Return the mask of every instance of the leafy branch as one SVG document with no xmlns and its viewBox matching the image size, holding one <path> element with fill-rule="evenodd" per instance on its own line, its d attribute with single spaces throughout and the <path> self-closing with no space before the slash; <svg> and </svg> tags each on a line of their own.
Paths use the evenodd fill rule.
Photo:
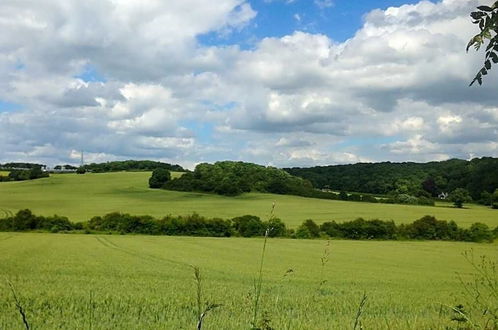
<svg viewBox="0 0 498 330">
<path fill-rule="evenodd" d="M 472 12 L 470 15 L 473 20 L 472 24 L 478 24 L 480 31 L 480 33 L 471 38 L 467 46 L 467 52 L 473 46 L 477 52 L 485 42 L 489 40 L 486 50 L 484 64 L 482 68 L 478 72 L 470 84 L 471 87 L 477 80 L 479 85 L 482 85 L 483 76 L 487 75 L 493 64 L 498 63 L 498 0 L 491 6 L 485 6 L 485 5 L 477 7 L 478 11 Z"/>
</svg>

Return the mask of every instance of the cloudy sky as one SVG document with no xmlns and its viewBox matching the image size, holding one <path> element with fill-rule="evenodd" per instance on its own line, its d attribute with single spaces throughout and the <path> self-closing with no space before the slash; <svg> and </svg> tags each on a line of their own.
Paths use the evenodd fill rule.
<svg viewBox="0 0 498 330">
<path fill-rule="evenodd" d="M 303 166 L 371 161 L 424 161 L 498 155 L 498 67 L 490 72 L 482 87 L 467 87 L 482 63 L 483 53 L 465 52 L 466 42 L 477 32 L 468 15 L 482 0 L 413 1 L 407 0 L 97 0 L 1 0 L 0 5 L 0 161 L 34 161 L 48 164 L 77 163 L 83 150 L 86 162 L 131 159 L 156 159 L 191 167 L 197 163 L 230 159 L 282 166 Z"/>
</svg>

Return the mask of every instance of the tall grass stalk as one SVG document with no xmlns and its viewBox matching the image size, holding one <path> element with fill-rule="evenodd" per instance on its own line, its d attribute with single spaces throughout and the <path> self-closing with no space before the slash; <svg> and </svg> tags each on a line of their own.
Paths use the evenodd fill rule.
<svg viewBox="0 0 498 330">
<path fill-rule="evenodd" d="M 204 319 L 207 315 L 208 312 L 216 308 L 221 307 L 221 304 L 211 304 L 207 303 L 205 309 L 203 309 L 202 304 L 203 304 L 202 299 L 202 279 L 199 267 L 191 265 L 194 271 L 194 277 L 196 284 L 196 290 L 197 324 L 197 330 L 201 330 L 203 323 Z"/>
<path fill-rule="evenodd" d="M 358 307 L 354 322 L 353 330 L 359 329 L 363 329 L 363 327 L 361 323 L 361 317 L 364 309 L 365 303 L 366 305 L 367 297 L 366 292 L 364 292 L 362 298 Z"/>
<path fill-rule="evenodd" d="M 255 282 L 254 289 L 255 287 L 254 298 L 253 314 L 252 325 L 252 329 L 258 329 L 257 324 L 258 315 L 260 302 L 261 292 L 263 280 L 263 268 L 267 242 L 269 234 L 271 228 L 266 228 L 265 232 L 262 251 L 260 261 L 258 276 L 257 280 Z M 269 218 L 269 222 L 274 218 L 275 202 L 273 202 L 272 207 Z"/>
<path fill-rule="evenodd" d="M 202 326 L 201 318 L 202 310 L 202 280 L 199 267 L 195 266 L 192 266 L 192 267 L 194 271 L 194 277 L 196 285 L 196 294 L 197 314 L 198 325 L 197 327 L 199 330 Z"/>
<path fill-rule="evenodd" d="M 95 308 L 93 297 L 93 292 L 91 289 L 89 292 L 89 329 L 92 330 L 93 328 L 94 308 Z"/>
<path fill-rule="evenodd" d="M 24 308 L 21 303 L 16 293 L 16 291 L 13 285 L 9 280 L 8 283 L 11 290 L 15 303 L 16 307 L 18 310 L 22 318 L 23 323 L 26 329 L 29 330 L 30 328 Z"/>
<path fill-rule="evenodd" d="M 327 240 L 322 257 L 320 259 L 321 263 L 320 276 L 319 291 L 321 290 L 323 285 L 328 281 L 324 278 L 325 268 L 329 260 L 330 252 L 330 240 Z"/>
</svg>

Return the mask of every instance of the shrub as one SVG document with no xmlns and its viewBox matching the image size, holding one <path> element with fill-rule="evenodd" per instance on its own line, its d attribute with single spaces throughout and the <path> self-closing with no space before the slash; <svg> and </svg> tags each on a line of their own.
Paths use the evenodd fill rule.
<svg viewBox="0 0 498 330">
<path fill-rule="evenodd" d="M 259 217 L 250 215 L 243 215 L 245 216 L 237 217 L 232 219 L 233 227 L 238 233 L 239 235 L 244 237 L 263 236 L 265 232 L 266 228 L 265 224 L 261 220 Z"/>
<path fill-rule="evenodd" d="M 281 237 L 286 236 L 287 232 L 286 225 L 281 220 L 277 218 L 272 218 L 274 219 L 269 220 L 267 224 L 267 228 L 269 229 L 268 237 Z"/>
<path fill-rule="evenodd" d="M 302 225 L 296 230 L 295 235 L 295 237 L 301 239 L 308 239 L 313 238 L 312 234 L 311 233 L 307 227 L 303 225 Z"/>
<path fill-rule="evenodd" d="M 468 231 L 469 239 L 469 240 L 475 242 L 493 242 L 493 241 L 495 237 L 494 233 L 492 232 L 486 224 L 480 223 L 475 223 L 474 224 L 473 223 Z"/>
<path fill-rule="evenodd" d="M 296 236 L 300 237 L 298 235 L 301 229 L 303 236 L 306 231 L 307 235 L 311 238 L 315 238 L 320 236 L 320 228 L 313 220 L 309 219 L 304 221 L 302 225 L 300 226 L 296 232 Z"/>
<path fill-rule="evenodd" d="M 341 225 L 335 222 L 336 221 L 332 221 L 330 222 L 325 222 L 321 224 L 320 229 L 321 231 L 325 233 L 330 237 L 343 237 L 343 235 L 341 229 Z"/>
</svg>

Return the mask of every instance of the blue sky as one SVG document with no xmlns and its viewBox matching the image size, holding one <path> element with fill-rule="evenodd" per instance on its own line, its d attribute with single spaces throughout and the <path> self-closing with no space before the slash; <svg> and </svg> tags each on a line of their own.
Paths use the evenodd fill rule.
<svg viewBox="0 0 498 330">
<path fill-rule="evenodd" d="M 244 28 L 228 35 L 217 32 L 213 32 L 199 37 L 200 42 L 207 45 L 239 45 L 243 48 L 251 48 L 257 40 L 268 37 L 280 37 L 291 34 L 296 30 L 305 31 L 311 33 L 325 34 L 335 41 L 341 42 L 352 37 L 362 25 L 364 15 L 372 10 L 417 3 L 419 1 L 407 0 L 378 0 L 374 1 L 362 0 L 336 0 L 330 1 L 296 0 L 292 1 L 284 0 L 250 0 L 251 7 L 257 12 L 257 17 Z"/>
<path fill-rule="evenodd" d="M 482 87 L 467 87 L 484 60 L 482 52 L 465 52 L 465 46 L 476 30 L 468 14 L 485 0 L 440 0 L 436 1 L 388 0 L 368 1 L 346 0 L 204 0 L 160 1 L 102 0 L 95 1 L 55 0 L 25 2 L 2 0 L 0 7 L 0 162 L 29 161 L 49 164 L 78 164 L 81 150 L 89 162 L 129 159 L 151 159 L 180 164 L 189 168 L 202 161 L 239 160 L 284 167 L 383 161 L 428 161 L 479 156 L 498 156 L 498 75 L 493 68 Z"/>
<path fill-rule="evenodd" d="M 22 105 L 5 101 L 0 100 L 0 112 L 9 112 L 19 110 L 22 108 Z"/>
</svg>

